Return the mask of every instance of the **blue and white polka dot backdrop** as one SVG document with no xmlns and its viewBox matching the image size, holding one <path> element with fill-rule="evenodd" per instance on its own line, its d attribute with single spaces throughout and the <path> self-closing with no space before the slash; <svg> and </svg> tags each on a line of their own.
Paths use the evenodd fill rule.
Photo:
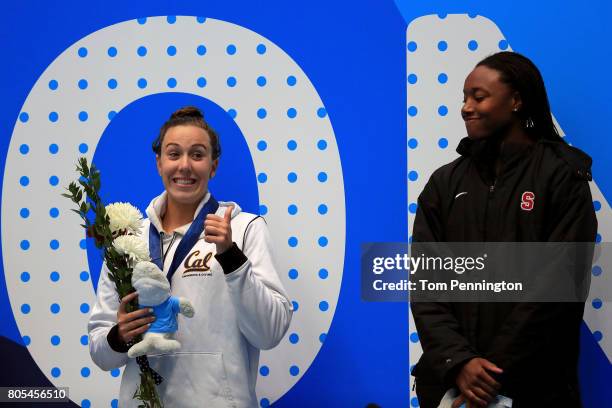
<svg viewBox="0 0 612 408">
<path fill-rule="evenodd" d="M 434 170 L 458 157 L 455 149 L 461 138 L 466 135 L 464 123 L 460 116 L 461 92 L 466 77 L 478 61 L 490 54 L 504 50 L 511 50 L 509 43 L 495 23 L 485 17 L 459 14 L 425 16 L 414 20 L 408 25 L 406 47 L 407 59 L 408 181 L 408 231 L 412 231 L 418 196 Z M 597 278 L 608 272 L 598 265 L 610 265 L 610 259 L 603 259 L 604 255 L 596 261 L 593 273 L 593 283 L 584 319 L 610 360 L 612 352 L 612 305 L 600 299 L 608 299 L 601 291 L 607 286 L 597 284 Z M 590 183 L 598 218 L 600 231 L 612 231 L 612 217 L 609 205 L 595 183 Z M 409 350 L 411 367 L 418 361 L 422 352 L 411 312 L 409 317 L 410 343 Z M 411 406 L 419 406 L 415 395 L 411 397 Z M 411 377 L 411 389 L 415 377 Z"/>
<path fill-rule="evenodd" d="M 345 237 L 344 185 L 336 140 L 326 111 L 315 89 L 303 71 L 283 50 L 258 34 L 237 25 L 212 19 L 182 16 L 146 18 L 115 24 L 89 35 L 63 52 L 43 73 L 31 91 L 16 122 L 8 152 L 3 188 L 2 221 L 4 268 L 12 309 L 25 344 L 41 369 L 54 384 L 70 387 L 72 400 L 84 406 L 108 406 L 115 403 L 122 370 L 99 371 L 88 355 L 86 328 L 90 308 L 96 299 L 90 280 L 83 230 L 67 199 L 60 196 L 68 182 L 74 179 L 77 156 L 84 155 L 91 160 L 100 136 L 116 112 L 133 101 L 147 95 L 171 91 L 197 94 L 215 102 L 232 116 L 245 135 L 257 173 L 261 211 L 266 217 L 274 244 L 279 273 L 295 307 L 291 327 L 279 347 L 261 353 L 257 391 L 262 406 L 273 402 L 289 390 L 307 370 L 323 343 L 336 308 L 343 268 Z"/>
</svg>

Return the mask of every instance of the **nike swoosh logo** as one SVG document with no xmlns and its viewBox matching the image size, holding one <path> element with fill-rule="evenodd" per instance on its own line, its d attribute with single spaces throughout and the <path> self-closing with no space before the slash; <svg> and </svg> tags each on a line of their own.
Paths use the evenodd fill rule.
<svg viewBox="0 0 612 408">
<path fill-rule="evenodd" d="M 464 195 L 465 195 L 469 192 L 465 191 L 463 192 L 461 192 L 456 195 L 455 198 L 456 199 L 461 196 Z"/>
</svg>

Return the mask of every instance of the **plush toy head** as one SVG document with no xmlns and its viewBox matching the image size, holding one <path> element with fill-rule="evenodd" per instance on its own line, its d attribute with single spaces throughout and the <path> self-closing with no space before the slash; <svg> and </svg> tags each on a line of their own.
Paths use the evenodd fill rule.
<svg viewBox="0 0 612 408">
<path fill-rule="evenodd" d="M 131 281 L 133 286 L 138 293 L 138 301 L 141 306 L 155 306 L 164 302 L 170 295 L 170 285 L 166 277 L 159 267 L 151 262 L 143 261 L 136 264 L 134 268 Z"/>
</svg>

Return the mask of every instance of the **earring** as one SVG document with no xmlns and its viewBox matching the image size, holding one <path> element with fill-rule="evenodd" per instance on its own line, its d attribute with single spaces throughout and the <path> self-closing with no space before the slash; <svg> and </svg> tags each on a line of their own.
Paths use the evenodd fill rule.
<svg viewBox="0 0 612 408">
<path fill-rule="evenodd" d="M 525 122 L 525 128 L 534 128 L 535 125 L 534 122 L 530 116 Z"/>
</svg>

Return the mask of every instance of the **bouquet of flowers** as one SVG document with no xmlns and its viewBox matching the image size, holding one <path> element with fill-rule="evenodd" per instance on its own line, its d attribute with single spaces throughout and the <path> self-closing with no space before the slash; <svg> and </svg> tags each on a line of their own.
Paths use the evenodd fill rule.
<svg viewBox="0 0 612 408">
<path fill-rule="evenodd" d="M 115 203 L 104 206 L 99 194 L 101 185 L 100 173 L 93 164 L 89 166 L 86 158 L 79 158 L 77 167 L 77 171 L 80 175 L 78 182 L 71 182 L 67 188 L 69 193 L 61 195 L 70 199 L 76 204 L 77 208 L 72 210 L 80 216 L 85 223 L 80 225 L 86 230 L 88 236 L 94 238 L 96 247 L 103 251 L 104 260 L 109 271 L 109 278 L 115 283 L 117 292 L 120 299 L 135 291 L 131 282 L 133 268 L 139 261 L 150 261 L 148 245 L 137 235 L 142 225 L 142 215 L 140 211 L 129 203 Z M 137 357 L 137 362 L 140 368 L 140 374 L 141 382 L 133 397 L 141 401 L 140 408 L 164 408 L 155 386 L 162 381 L 161 377 L 150 368 L 146 356 Z M 127 306 L 128 313 L 138 309 L 138 305 L 135 300 Z M 132 341 L 136 343 L 141 340 L 140 336 Z"/>
</svg>

